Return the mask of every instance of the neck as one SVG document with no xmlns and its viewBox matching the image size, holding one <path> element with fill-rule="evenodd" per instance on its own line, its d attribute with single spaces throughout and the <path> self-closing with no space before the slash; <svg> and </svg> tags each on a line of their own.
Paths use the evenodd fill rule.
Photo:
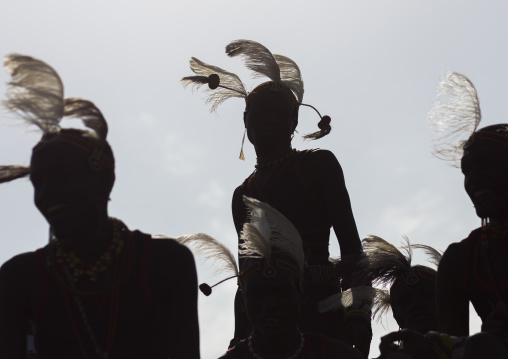
<svg viewBox="0 0 508 359">
<path fill-rule="evenodd" d="M 277 335 L 263 333 L 254 329 L 252 336 L 252 342 L 254 350 L 260 354 L 281 355 L 287 353 L 291 355 L 293 350 L 296 350 L 300 340 L 300 332 L 296 326 L 294 329 L 277 333 Z"/>
<path fill-rule="evenodd" d="M 275 151 L 270 152 L 262 154 L 256 150 L 257 158 L 256 164 L 256 168 L 269 167 L 277 164 L 282 162 L 291 156 L 295 150 L 288 146 Z"/>
</svg>

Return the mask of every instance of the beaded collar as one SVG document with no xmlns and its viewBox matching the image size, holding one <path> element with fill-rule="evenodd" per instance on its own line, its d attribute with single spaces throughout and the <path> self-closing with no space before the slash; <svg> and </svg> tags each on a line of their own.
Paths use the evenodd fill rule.
<svg viewBox="0 0 508 359">
<path fill-rule="evenodd" d="M 289 158 L 294 154 L 298 152 L 297 150 L 290 147 L 289 149 L 282 153 L 280 153 L 272 155 L 268 155 L 258 158 L 255 167 L 257 169 L 268 167 L 278 164 L 283 162 Z"/>
<path fill-rule="evenodd" d="M 299 340 L 297 346 L 292 353 L 288 354 L 289 355 L 274 356 L 270 355 L 265 357 L 259 355 L 254 349 L 252 341 L 253 339 L 253 335 L 249 336 L 248 340 L 248 344 L 249 350 L 254 359 L 296 359 L 300 354 L 304 346 L 305 341 L 304 334 L 298 329 L 299 336 Z"/>
</svg>

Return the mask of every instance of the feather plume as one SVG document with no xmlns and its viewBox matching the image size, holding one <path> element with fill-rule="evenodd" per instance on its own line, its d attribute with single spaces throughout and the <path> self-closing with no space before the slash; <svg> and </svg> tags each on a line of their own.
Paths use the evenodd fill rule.
<svg viewBox="0 0 508 359">
<path fill-rule="evenodd" d="M 270 247 L 272 252 L 276 249 L 277 250 L 285 253 L 293 258 L 301 271 L 303 270 L 304 256 L 301 238 L 298 232 L 292 223 L 284 216 L 266 203 L 244 196 L 243 200 L 248 209 L 248 216 L 249 222 L 244 225 L 240 238 L 243 242 L 240 249 L 240 255 L 244 255 L 248 254 L 252 256 L 254 252 L 258 256 L 264 256 L 263 251 L 267 253 L 266 246 Z"/>
<path fill-rule="evenodd" d="M 299 104 L 302 102 L 304 93 L 304 85 L 299 67 L 294 61 L 287 57 L 281 55 L 273 54 L 275 60 L 279 67 L 280 71 L 281 83 L 287 87 L 294 92 L 297 98 Z"/>
<path fill-rule="evenodd" d="M 203 62 L 196 58 L 192 57 L 190 61 L 190 69 L 198 76 L 190 76 L 182 78 L 182 83 L 184 87 L 191 86 L 195 90 L 200 88 L 204 84 L 208 84 L 208 76 L 212 74 L 217 74 L 220 79 L 220 83 L 219 87 L 213 90 L 208 88 L 204 91 L 206 95 L 205 103 L 211 105 L 210 110 L 212 112 L 216 111 L 217 107 L 229 98 L 234 97 L 247 98 L 247 92 L 243 83 L 236 74 L 226 71 L 216 66 L 210 65 Z"/>
<path fill-rule="evenodd" d="M 451 72 L 439 83 L 437 99 L 427 117 L 431 125 L 438 133 L 433 146 L 432 153 L 437 157 L 451 162 L 452 166 L 456 167 L 460 167 L 460 162 L 463 152 L 463 146 L 466 141 L 476 130 L 481 120 L 481 112 L 477 92 L 471 81 L 465 76 L 459 73 Z"/>
<path fill-rule="evenodd" d="M 333 295 L 325 299 L 318 304 L 320 313 L 342 309 L 345 309 L 352 306 L 356 303 L 362 302 L 371 306 L 369 308 L 365 308 L 366 311 L 370 310 L 375 301 L 378 294 L 379 289 L 373 287 L 367 286 L 357 286 L 359 287 L 354 287 Z"/>
<path fill-rule="evenodd" d="M 238 266 L 234 255 L 225 245 L 209 235 L 202 233 L 197 233 L 193 234 L 183 235 L 174 239 L 179 243 L 190 247 L 194 255 L 198 256 L 203 258 L 203 262 L 211 261 L 214 269 L 214 274 L 219 274 L 225 272 L 231 272 L 238 276 Z"/>
<path fill-rule="evenodd" d="M 421 244 L 411 244 L 412 248 L 421 249 L 424 251 L 429 258 L 428 261 L 429 262 L 433 264 L 437 267 L 439 266 L 439 263 L 442 257 L 442 253 L 430 246 Z"/>
<path fill-rule="evenodd" d="M 405 253 L 403 253 L 393 245 L 381 238 L 373 235 L 371 235 L 362 240 L 365 256 L 359 262 L 359 266 L 363 269 L 365 277 L 374 283 L 378 283 L 388 285 L 399 276 L 410 270 L 411 267 L 412 253 L 407 237 L 403 237 L 408 245 L 406 248 L 402 248 Z"/>
<path fill-rule="evenodd" d="M 372 317 L 374 320 L 381 321 L 382 318 L 389 310 L 391 308 L 390 295 L 388 290 L 378 289 L 376 290 L 378 290 L 375 303 L 372 309 Z"/>
<path fill-rule="evenodd" d="M 42 61 L 29 56 L 17 54 L 10 54 L 5 57 L 4 66 L 13 78 L 8 84 L 6 96 L 8 97 L 3 103 L 7 110 L 18 113 L 27 123 L 34 125 L 40 128 L 43 133 L 56 132 L 59 130 L 59 122 L 63 115 L 64 106 L 63 89 L 62 81 L 56 71 L 51 67 Z"/>
<path fill-rule="evenodd" d="M 0 183 L 4 183 L 7 182 L 24 177 L 28 176 L 30 172 L 30 168 L 27 166 L 11 165 L 13 166 L 0 166 Z"/>
<path fill-rule="evenodd" d="M 69 117 L 78 118 L 82 120 L 85 126 L 93 130 L 101 140 L 105 141 L 108 131 L 108 126 L 101 112 L 92 102 L 78 98 L 69 98 L 65 99 L 64 112 L 64 116 Z"/>
<path fill-rule="evenodd" d="M 249 40 L 237 40 L 230 43 L 226 46 L 226 54 L 231 57 L 241 56 L 244 63 L 253 73 L 253 78 L 257 78 L 265 76 L 272 80 L 272 81 L 281 82 L 281 75 L 279 67 L 272 53 L 263 45 L 257 42 Z"/>
</svg>

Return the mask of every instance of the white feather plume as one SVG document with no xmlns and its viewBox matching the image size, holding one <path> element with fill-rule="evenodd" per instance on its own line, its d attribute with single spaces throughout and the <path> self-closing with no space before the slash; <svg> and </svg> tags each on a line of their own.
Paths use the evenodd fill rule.
<svg viewBox="0 0 508 359">
<path fill-rule="evenodd" d="M 238 266 L 234 255 L 225 245 L 209 235 L 202 233 L 196 233 L 192 234 L 189 234 L 178 237 L 174 239 L 179 243 L 190 247 L 192 252 L 196 256 L 202 257 L 204 263 L 211 260 L 214 274 L 219 274 L 225 272 L 230 272 L 235 274 L 233 275 L 238 275 Z"/>
<path fill-rule="evenodd" d="M 423 250 L 429 258 L 428 257 L 427 261 L 433 264 L 437 267 L 439 266 L 439 263 L 442 257 L 442 253 L 430 246 L 421 244 L 412 244 L 411 246 L 414 248 Z"/>
<path fill-rule="evenodd" d="M 281 82 L 281 75 L 279 67 L 273 55 L 266 47 L 259 43 L 251 40 L 234 40 L 226 46 L 226 54 L 231 57 L 241 56 L 247 68 L 253 71 L 253 77 L 256 78 L 267 76 L 271 81 Z"/>
<path fill-rule="evenodd" d="M 108 130 L 108 126 L 100 110 L 90 101 L 78 98 L 65 98 L 64 112 L 64 116 L 69 117 L 78 118 L 82 120 L 85 126 L 93 130 L 101 140 L 106 140 Z"/>
<path fill-rule="evenodd" d="M 476 130 L 481 120 L 481 112 L 477 92 L 471 81 L 465 76 L 459 73 L 453 72 L 449 72 L 443 80 L 439 83 L 437 99 L 428 115 L 428 120 L 438 133 L 433 147 L 432 152 L 438 158 L 450 161 L 453 166 L 460 167 L 460 160 L 462 157 L 464 144 L 467 140 Z"/>
<path fill-rule="evenodd" d="M 244 225 L 240 238 L 243 242 L 240 247 L 239 254 L 244 257 L 251 256 L 266 257 L 270 247 L 270 254 L 275 250 L 283 252 L 292 257 L 299 267 L 300 271 L 303 271 L 304 255 L 301 238 L 298 232 L 294 226 L 286 217 L 266 203 L 244 196 L 243 200 L 248 209 L 248 216 L 249 222 Z"/>
<path fill-rule="evenodd" d="M 333 295 L 319 302 L 319 310 L 321 313 L 348 308 L 360 302 L 368 305 L 361 308 L 367 311 L 371 309 L 374 304 L 379 291 L 382 290 L 369 286 L 357 286 L 359 287 L 354 287 Z"/>
<path fill-rule="evenodd" d="M 304 91 L 304 85 L 299 67 L 294 61 L 287 57 L 281 55 L 273 54 L 274 57 L 280 69 L 281 83 L 287 87 L 294 92 L 296 96 L 299 103 L 302 103 L 303 99 Z"/>
<path fill-rule="evenodd" d="M 210 110 L 212 112 L 216 111 L 217 107 L 229 98 L 234 97 L 247 98 L 247 92 L 243 83 L 236 74 L 226 71 L 216 66 L 210 65 L 199 60 L 199 59 L 192 57 L 190 61 L 190 68 L 197 76 L 184 77 L 182 80 L 184 87 L 191 86 L 195 89 L 197 89 L 208 82 L 203 82 L 210 74 L 217 74 L 220 79 L 220 85 L 225 87 L 219 87 L 213 90 L 207 88 L 205 89 L 206 97 L 205 103 L 211 105 Z"/>
<path fill-rule="evenodd" d="M 10 54 L 5 57 L 4 65 L 6 69 L 11 75 L 12 79 L 8 84 L 6 96 L 7 98 L 3 103 L 7 110 L 17 112 L 25 121 L 38 127 L 45 133 L 56 132 L 59 130 L 59 122 L 63 116 L 64 108 L 63 85 L 58 73 L 51 67 L 42 61 L 29 56 L 17 54 Z"/>
</svg>

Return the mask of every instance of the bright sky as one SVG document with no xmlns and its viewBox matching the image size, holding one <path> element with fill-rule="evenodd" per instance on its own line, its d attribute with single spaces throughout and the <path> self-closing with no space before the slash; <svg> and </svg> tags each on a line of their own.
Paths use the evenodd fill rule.
<svg viewBox="0 0 508 359">
<path fill-rule="evenodd" d="M 286 55 L 299 64 L 305 83 L 305 101 L 332 117 L 332 134 L 316 142 L 292 141 L 297 149 L 316 147 L 333 150 L 343 168 L 360 236 L 375 234 L 397 245 L 404 233 L 415 243 L 425 243 L 443 251 L 452 242 L 460 240 L 481 224 L 462 186 L 462 174 L 430 154 L 432 133 L 425 124 L 426 113 L 431 109 L 440 77 L 449 70 L 466 74 L 478 88 L 484 119 L 481 126 L 505 121 L 508 73 L 506 48 L 508 3 L 500 1 L 384 0 L 337 1 L 259 0 L 254 2 L 226 0 L 205 1 L 119 0 L 64 1 L 60 0 L 13 0 L 0 3 L 0 55 L 16 52 L 35 56 L 51 64 L 63 78 L 67 97 L 82 97 L 93 101 L 103 112 L 110 126 L 109 140 L 117 158 L 117 181 L 111 197 L 110 214 L 123 220 L 132 229 L 175 236 L 193 232 L 205 232 L 236 249 L 236 236 L 230 212 L 232 191 L 254 170 L 255 152 L 248 142 L 245 147 L 246 162 L 238 160 L 243 130 L 243 100 L 231 99 L 219 108 L 218 114 L 210 114 L 201 101 L 202 95 L 182 88 L 178 79 L 191 73 L 187 64 L 191 56 L 237 73 L 249 88 L 263 80 L 251 80 L 239 59 L 228 59 L 223 50 L 232 39 L 251 39 L 262 43 L 274 53 Z M 31 184 L 26 179 L 0 186 L 0 263 L 19 253 L 42 247 L 47 241 L 48 226 L 33 204 Z M 215 359 L 225 351 L 233 333 L 233 304 L 235 285 L 232 281 L 215 289 L 211 297 L 199 296 L 199 307 L 202 359 Z M 39 133 L 29 132 L 10 116 L 0 115 L 0 164 L 27 164 Z M 311 109 L 301 109 L 298 131 L 303 134 L 317 130 L 317 117 Z M 386 325 L 375 325 L 371 356 L 377 356 L 380 335 L 399 329 L 391 318 Z M 199 265 L 199 281 L 215 282 L 206 266 Z M 0 97 L 5 92 L 6 72 L 0 72 Z M 330 252 L 334 256 L 341 254 L 334 236 Z M 474 319 L 473 332 L 479 330 L 478 319 Z M 425 261 L 417 256 L 417 264 Z"/>
</svg>

